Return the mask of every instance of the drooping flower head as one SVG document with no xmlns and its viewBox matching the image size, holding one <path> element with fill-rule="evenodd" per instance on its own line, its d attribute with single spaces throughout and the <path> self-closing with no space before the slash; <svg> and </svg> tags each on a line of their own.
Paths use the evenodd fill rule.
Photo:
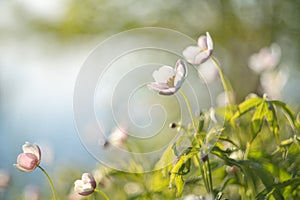
<svg viewBox="0 0 300 200">
<path fill-rule="evenodd" d="M 41 151 L 39 147 L 35 144 L 31 145 L 29 142 L 25 142 L 25 143 L 22 147 L 23 153 L 19 154 L 19 155 L 17 158 L 17 164 L 14 164 L 15 167 L 21 171 L 26 172 L 30 172 L 34 170 L 40 163 L 41 159 Z"/>
<path fill-rule="evenodd" d="M 189 63 L 194 64 L 201 64 L 208 60 L 212 54 L 213 50 L 213 42 L 209 32 L 206 32 L 206 35 L 203 35 L 199 37 L 198 42 L 198 46 L 190 46 L 185 49 L 184 48 L 183 55 Z"/>
<path fill-rule="evenodd" d="M 94 191 L 96 187 L 96 182 L 93 176 L 89 173 L 83 173 L 82 176 L 81 180 L 76 180 L 74 183 L 74 190 L 79 194 L 83 196 L 86 196 L 94 192 Z"/>
<path fill-rule="evenodd" d="M 178 91 L 179 90 L 187 75 L 187 69 L 186 65 L 182 60 L 178 60 L 175 65 L 175 69 L 169 66 L 164 65 L 153 73 L 153 77 L 155 81 L 149 84 L 148 85 L 149 88 L 158 92 L 162 95 L 172 95 Z"/>
</svg>

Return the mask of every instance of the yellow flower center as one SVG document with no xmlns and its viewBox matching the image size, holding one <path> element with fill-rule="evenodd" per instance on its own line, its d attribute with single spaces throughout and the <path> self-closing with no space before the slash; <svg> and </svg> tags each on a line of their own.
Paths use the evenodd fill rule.
<svg viewBox="0 0 300 200">
<path fill-rule="evenodd" d="M 169 78 L 166 84 L 170 87 L 174 87 L 174 84 L 175 76 L 173 76 Z"/>
</svg>

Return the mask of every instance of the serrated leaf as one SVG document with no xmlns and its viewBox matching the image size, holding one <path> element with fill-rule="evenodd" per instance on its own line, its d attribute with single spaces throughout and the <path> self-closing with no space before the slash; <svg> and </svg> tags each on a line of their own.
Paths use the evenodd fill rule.
<svg viewBox="0 0 300 200">
<path fill-rule="evenodd" d="M 259 131 L 260 132 L 262 127 L 263 121 L 264 118 L 268 111 L 268 106 L 266 102 L 264 101 L 262 101 L 258 106 L 252 118 L 252 124 L 251 122 L 252 128 L 252 130 L 254 134 L 255 137 Z"/>
<path fill-rule="evenodd" d="M 263 100 L 262 98 L 254 97 L 255 98 L 250 98 L 246 100 L 240 104 L 238 106 L 238 111 L 234 113 L 230 121 L 231 121 L 232 126 L 234 126 L 235 120 L 248 111 L 255 108 L 256 106 L 260 104 Z"/>
</svg>

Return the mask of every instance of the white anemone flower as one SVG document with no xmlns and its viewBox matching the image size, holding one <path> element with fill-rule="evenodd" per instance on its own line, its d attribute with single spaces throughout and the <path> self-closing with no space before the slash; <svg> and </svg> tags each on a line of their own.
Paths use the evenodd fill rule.
<svg viewBox="0 0 300 200">
<path fill-rule="evenodd" d="M 183 55 L 189 63 L 194 64 L 201 64 L 205 62 L 209 59 L 212 54 L 213 50 L 213 42 L 209 32 L 206 32 L 206 35 L 203 35 L 199 37 L 198 42 L 198 46 L 190 46 L 185 49 L 184 48 Z"/>
<path fill-rule="evenodd" d="M 262 92 L 267 94 L 270 99 L 281 99 L 282 97 L 282 92 L 288 80 L 288 70 L 284 68 L 282 70 L 281 68 L 278 72 L 274 71 L 268 72 L 263 73 L 261 77 L 260 76 L 260 81 L 262 88 Z"/>
<path fill-rule="evenodd" d="M 80 180 L 76 180 L 74 183 L 74 189 L 78 194 L 83 196 L 87 196 L 93 193 L 96 187 L 96 182 L 93 176 L 89 173 L 84 173 L 83 172 L 82 177 Z"/>
<path fill-rule="evenodd" d="M 271 70 L 275 68 L 279 63 L 281 56 L 281 50 L 280 46 L 274 43 L 269 47 L 266 47 L 262 48 L 259 52 L 254 54 L 249 58 L 248 65 L 250 69 L 251 69 L 258 74 L 264 71 Z"/>
<path fill-rule="evenodd" d="M 149 88 L 157 92 L 162 95 L 172 95 L 178 91 L 183 83 L 187 75 L 187 69 L 186 64 L 180 59 L 176 62 L 175 69 L 169 66 L 164 65 L 153 73 L 152 75 L 155 81 L 149 84 L 148 85 Z"/>
</svg>

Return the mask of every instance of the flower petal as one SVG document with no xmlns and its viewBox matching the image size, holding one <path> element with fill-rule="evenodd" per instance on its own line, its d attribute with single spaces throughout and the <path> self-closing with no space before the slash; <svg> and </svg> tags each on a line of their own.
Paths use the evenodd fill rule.
<svg viewBox="0 0 300 200">
<path fill-rule="evenodd" d="M 173 88 L 164 89 L 159 92 L 159 94 L 164 95 L 172 95 L 179 89 L 174 88 L 176 87 L 171 87 Z"/>
<path fill-rule="evenodd" d="M 181 60 L 178 60 L 176 63 L 175 69 L 176 75 L 174 81 L 174 85 L 176 89 L 176 91 L 180 88 L 185 79 L 187 75 L 187 67 L 185 63 Z"/>
<path fill-rule="evenodd" d="M 91 186 L 95 189 L 96 187 L 96 183 L 94 177 L 89 173 L 83 173 L 82 178 L 83 183 L 87 183 L 92 185 Z"/>
<path fill-rule="evenodd" d="M 201 35 L 198 39 L 198 46 L 199 46 L 201 50 L 205 50 L 208 49 L 207 40 L 207 36 L 202 35 L 202 37 Z"/>
<path fill-rule="evenodd" d="M 169 87 L 168 85 L 164 83 L 159 83 L 153 82 L 149 84 L 148 83 L 148 88 L 155 91 L 160 93 L 162 90 L 165 90 L 169 88 Z"/>
<path fill-rule="evenodd" d="M 201 48 L 197 46 L 191 46 L 187 47 L 185 50 L 184 48 L 183 55 L 189 63 L 194 64 L 198 64 L 200 63 L 196 63 L 195 59 L 197 55 L 201 52 Z"/>
<path fill-rule="evenodd" d="M 25 172 L 30 172 L 33 170 L 28 170 L 24 168 L 18 164 L 13 164 L 14 167 L 19 170 Z"/>
<path fill-rule="evenodd" d="M 213 42 L 211 37 L 209 33 L 210 32 L 206 32 L 207 42 L 207 49 L 211 51 L 213 50 Z"/>
<path fill-rule="evenodd" d="M 195 58 L 195 63 L 200 64 L 201 64 L 207 61 L 210 57 L 212 53 L 212 51 L 208 50 L 204 51 L 203 51 L 198 54 Z"/>
<path fill-rule="evenodd" d="M 175 72 L 173 68 L 169 66 L 163 65 L 165 66 L 160 67 L 158 70 L 154 71 L 152 75 L 155 81 L 155 82 L 160 83 L 168 83 L 166 82 L 170 79 L 169 78 L 174 76 L 175 74 Z"/>
<path fill-rule="evenodd" d="M 35 144 L 31 145 L 29 142 L 25 142 L 25 143 L 22 147 L 24 153 L 30 153 L 35 155 L 38 159 L 39 161 L 41 158 L 41 151 L 39 147 Z"/>
<path fill-rule="evenodd" d="M 185 78 L 187 75 L 187 67 L 185 63 L 180 59 L 176 62 L 175 69 L 175 73 L 177 77 L 178 75 Z"/>
<path fill-rule="evenodd" d="M 164 83 L 159 83 L 153 82 L 149 84 L 148 83 L 148 87 L 153 90 L 158 92 L 159 94 L 164 95 L 171 95 L 175 93 L 176 91 L 175 87 L 170 87 L 166 84 Z"/>
<path fill-rule="evenodd" d="M 148 83 L 148 87 L 153 90 L 158 91 L 165 89 L 167 89 L 170 87 L 165 83 L 161 83 L 153 82 L 149 84 Z"/>
<path fill-rule="evenodd" d="M 38 166 L 39 162 L 38 158 L 33 154 L 31 153 L 23 153 L 19 155 L 17 159 L 17 163 L 18 163 L 16 167 L 22 171 L 29 172 L 27 171 L 32 171 Z"/>
<path fill-rule="evenodd" d="M 91 174 L 87 173 L 83 173 L 82 175 L 82 179 L 80 180 L 76 180 L 74 183 L 74 190 L 79 194 L 83 196 L 86 196 L 94 192 L 94 191 L 96 187 L 96 183 L 94 178 Z"/>
</svg>

